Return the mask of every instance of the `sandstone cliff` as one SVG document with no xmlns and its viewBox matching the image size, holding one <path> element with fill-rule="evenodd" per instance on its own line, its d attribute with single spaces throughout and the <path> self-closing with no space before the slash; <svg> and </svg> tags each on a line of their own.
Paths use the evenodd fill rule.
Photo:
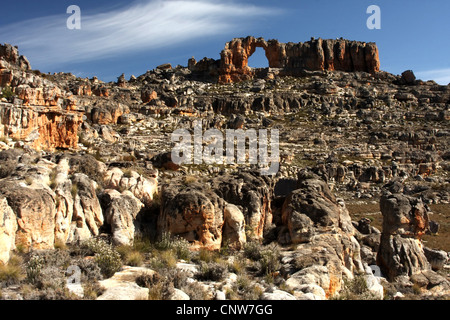
<svg viewBox="0 0 450 320">
<path fill-rule="evenodd" d="M 237 82 L 254 78 L 256 71 L 248 66 L 248 59 L 255 51 L 257 47 L 263 48 L 270 68 L 281 69 L 281 73 L 285 75 L 297 75 L 303 70 L 316 71 L 330 70 L 328 71 L 362 72 L 375 73 L 380 71 L 380 65 L 378 48 L 375 43 L 368 43 L 341 39 L 333 40 L 315 39 L 302 43 L 281 43 L 277 40 L 271 40 L 267 41 L 262 38 L 250 37 L 244 38 L 236 38 L 226 44 L 222 52 L 218 70 L 219 82 L 224 83 Z M 189 63 L 191 69 L 200 72 L 214 74 L 215 62 L 205 59 L 197 63 L 191 59 Z"/>
<path fill-rule="evenodd" d="M 2 87 L 2 100 L 0 104 L 0 136 L 23 141 L 36 150 L 54 150 L 58 148 L 67 149 L 71 148 L 76 149 L 78 141 L 78 127 L 82 121 L 82 113 L 76 111 L 76 102 L 70 92 L 66 92 L 53 82 L 48 80 L 38 72 L 33 72 L 27 59 L 19 54 L 17 48 L 10 45 L 0 45 L 0 87 Z"/>
</svg>

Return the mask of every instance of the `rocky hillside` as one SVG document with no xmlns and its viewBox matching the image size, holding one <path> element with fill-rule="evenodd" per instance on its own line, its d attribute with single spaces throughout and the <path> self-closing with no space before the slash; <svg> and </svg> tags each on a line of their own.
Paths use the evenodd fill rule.
<svg viewBox="0 0 450 320">
<path fill-rule="evenodd" d="M 166 288 L 155 298 L 252 299 L 448 298 L 450 291 L 448 255 L 449 211 L 444 209 L 450 200 L 450 86 L 418 80 L 410 70 L 398 76 L 379 70 L 378 49 L 375 44 L 343 40 L 317 40 L 296 44 L 247 37 L 227 43 L 220 59 L 188 60 L 188 67 L 165 64 L 137 77 L 118 77 L 116 82 L 105 83 L 98 79 L 82 79 L 66 73 L 44 74 L 32 69 L 30 63 L 11 45 L 0 45 L 0 85 L 2 89 L 0 108 L 0 231 L 1 291 L 6 298 L 28 298 L 21 289 L 26 281 L 4 276 L 9 265 L 15 265 L 19 255 L 30 282 L 30 269 L 36 259 L 52 261 L 49 257 L 68 247 L 74 251 L 69 255 L 97 261 L 101 246 L 92 246 L 92 241 L 99 241 L 122 253 L 119 266 L 110 270 L 99 262 L 94 266 L 101 269 L 102 275 L 92 276 L 85 264 L 64 258 L 65 264 L 40 269 L 64 274 L 69 263 L 81 266 L 83 277 L 100 282 L 106 289 L 100 299 L 151 297 L 157 288 Z M 261 175 L 258 164 L 177 164 L 172 161 L 172 133 L 179 128 L 194 131 L 194 120 L 200 120 L 204 129 L 279 130 L 280 168 L 276 176 Z M 250 69 L 246 63 L 257 47 L 264 47 L 270 68 Z M 200 297 L 187 289 L 186 282 L 174 280 L 174 271 L 185 274 L 185 280 L 202 288 Z M 143 258 L 137 269 L 123 249 L 138 251 Z M 137 278 L 137 282 L 121 283 L 118 290 L 113 277 Z M 33 285 L 47 289 L 43 270 Z M 168 248 L 177 252 L 174 262 L 163 254 Z M 77 297 L 89 298 L 87 287 Z M 190 249 L 180 255 L 179 243 Z"/>
</svg>

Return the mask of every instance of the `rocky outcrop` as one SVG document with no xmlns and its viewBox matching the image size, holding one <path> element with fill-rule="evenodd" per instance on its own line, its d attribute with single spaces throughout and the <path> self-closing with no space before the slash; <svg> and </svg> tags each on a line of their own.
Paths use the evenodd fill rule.
<svg viewBox="0 0 450 320">
<path fill-rule="evenodd" d="M 154 198 L 158 193 L 158 183 L 156 177 L 144 177 L 136 172 L 131 170 L 125 172 L 118 168 L 115 167 L 108 170 L 105 174 L 104 179 L 104 183 L 107 188 L 109 188 L 122 191 L 126 190 L 131 192 L 137 199 L 143 203 L 148 206 L 152 203 Z"/>
<path fill-rule="evenodd" d="M 46 107 L 36 106 L 32 108 L 26 108 L 12 104 L 0 103 L 0 135 L 23 141 L 36 150 L 44 150 L 51 151 L 58 148 L 65 149 L 76 149 L 78 142 L 78 127 L 82 120 L 81 115 L 77 113 L 67 112 L 63 110 L 53 110 Z"/>
<path fill-rule="evenodd" d="M 72 230 L 73 238 L 68 241 L 75 241 L 86 240 L 94 236 L 99 235 L 99 229 L 104 223 L 104 216 L 97 194 L 97 183 L 84 174 L 77 173 L 72 176 L 72 185 L 71 194 L 73 198 L 73 214 L 72 221 L 77 222 L 72 224 Z"/>
<path fill-rule="evenodd" d="M 10 252 L 17 246 L 36 249 L 53 249 L 55 244 L 78 243 L 100 235 L 103 229 L 110 231 L 114 243 L 118 245 L 132 245 L 137 228 L 137 216 L 145 206 L 150 207 L 153 203 L 153 197 L 157 192 L 157 182 L 155 178 L 147 178 L 134 173 L 126 178 L 120 168 L 112 168 L 108 171 L 104 163 L 96 161 L 92 156 L 81 156 L 62 154 L 48 160 L 40 158 L 35 152 L 11 149 L 0 153 L 0 168 L 8 164 L 7 171 L 3 170 L 0 185 L 0 257 L 2 262 L 8 261 Z M 121 191 L 102 189 L 103 182 L 108 188 L 115 187 Z M 117 183 L 111 172 L 120 173 Z"/>
<path fill-rule="evenodd" d="M 350 216 L 344 204 L 337 201 L 325 181 L 315 174 L 303 170 L 299 174 L 296 189 L 287 196 L 281 209 L 281 220 L 283 225 L 278 236 L 278 241 L 284 244 L 292 243 L 297 245 L 295 253 L 285 258 L 286 262 L 285 270 L 289 278 L 286 283 L 294 291 L 296 296 L 301 297 L 312 292 L 313 288 L 322 288 L 314 294 L 323 300 L 338 293 L 342 289 L 343 279 L 364 272 L 360 254 L 360 245 L 354 236 L 356 232 L 351 222 Z"/>
<path fill-rule="evenodd" d="M 112 124 L 117 124 L 120 117 L 125 114 L 129 112 L 128 106 L 118 103 L 114 104 L 109 104 L 105 106 L 99 107 L 95 107 L 91 109 L 90 116 L 92 123 L 97 124 L 103 125 Z"/>
<path fill-rule="evenodd" d="M 43 188 L 36 189 L 18 185 L 12 181 L 2 181 L 0 185 L 0 194 L 7 199 L 9 205 L 17 217 L 18 230 L 17 228 L 15 243 L 26 248 L 45 249 L 49 249 L 54 247 L 55 239 L 55 223 L 56 211 L 54 199 L 49 191 Z"/>
<path fill-rule="evenodd" d="M 272 40 L 266 41 L 261 38 L 248 37 L 234 39 L 226 44 L 224 49 L 221 53 L 219 82 L 223 83 L 238 82 L 244 80 L 252 79 L 254 75 L 254 71 L 248 67 L 248 59 L 255 51 L 257 47 L 262 47 L 264 50 L 269 63 L 269 68 L 276 68 L 283 69 L 282 73 L 293 75 L 302 70 L 327 70 L 332 71 L 336 70 L 349 72 L 360 71 L 372 73 L 378 72 L 380 68 L 378 49 L 374 43 L 368 43 L 346 40 L 342 39 L 338 40 L 330 40 L 316 39 L 303 43 L 281 43 L 276 40 Z"/>
<path fill-rule="evenodd" d="M 33 148 L 37 150 L 47 150 L 51 151 L 60 148 L 66 149 L 71 148 L 76 149 L 78 141 L 77 131 L 79 125 L 82 121 L 82 113 L 74 111 L 76 103 L 71 93 L 66 92 L 53 82 L 48 80 L 38 72 L 32 72 L 29 64 L 26 59 L 18 54 L 18 49 L 7 44 L 0 47 L 0 86 L 9 88 L 10 92 L 9 101 L 5 98 L 0 105 L 0 135 L 27 142 Z"/>
<path fill-rule="evenodd" d="M 162 200 L 162 205 L 160 214 L 158 218 L 158 233 L 167 232 L 174 236 L 180 236 L 191 242 L 193 247 L 198 249 L 202 248 L 210 250 L 220 250 L 222 242 L 223 210 L 223 201 L 213 193 L 204 190 L 200 191 L 189 188 L 183 191 L 175 189 L 172 185 L 167 187 L 163 187 L 161 196 Z"/>
<path fill-rule="evenodd" d="M 31 66 L 29 62 L 26 57 L 19 55 L 18 48 L 9 44 L 0 45 L 0 63 L 3 61 L 14 66 L 19 69 L 24 71 L 31 70 Z M 3 70 L 2 64 L 0 64 L 0 79 L 3 79 L 8 72 Z M 0 85 L 4 86 L 3 80 Z"/>
<path fill-rule="evenodd" d="M 380 245 L 377 256 L 377 262 L 382 272 L 388 279 L 392 280 L 399 276 L 404 275 L 410 276 L 426 270 L 430 270 L 431 267 L 425 255 L 421 238 L 428 228 L 429 219 L 428 216 L 429 209 L 423 204 L 421 200 L 398 193 L 393 194 L 387 193 L 381 197 L 380 204 L 381 211 L 383 215 L 383 226 Z"/>
<path fill-rule="evenodd" d="M 291 239 L 293 243 L 306 242 L 313 236 L 315 227 L 338 227 L 347 232 L 353 235 L 354 231 L 349 214 L 345 207 L 337 202 L 336 198 L 331 192 L 326 182 L 315 175 L 310 173 L 302 172 L 299 175 L 299 180 L 297 185 L 297 189 L 290 194 L 284 203 L 282 209 L 282 221 L 288 226 Z"/>
<path fill-rule="evenodd" d="M 9 206 L 6 198 L 1 198 L 0 201 L 0 264 L 6 264 L 9 260 L 10 256 L 10 252 L 16 248 L 15 243 L 16 234 L 18 226 L 16 217 L 13 211 Z"/>
<path fill-rule="evenodd" d="M 262 240 L 267 227 L 272 224 L 271 203 L 272 196 L 268 182 L 256 173 L 248 172 L 242 172 L 237 174 L 221 176 L 205 181 L 191 177 L 192 181 L 174 181 L 169 185 L 162 186 L 161 197 L 161 213 L 158 218 L 158 232 L 168 232 L 175 236 L 180 236 L 192 243 L 194 247 L 218 250 L 224 245 L 239 249 L 250 239 L 257 240 Z"/>
<path fill-rule="evenodd" d="M 152 275 L 156 273 L 152 270 L 148 268 L 124 266 L 120 272 L 116 272 L 113 277 L 101 281 L 100 284 L 106 291 L 96 299 L 99 300 L 144 300 L 148 299 L 149 289 L 141 287 L 136 284 L 136 279 L 143 275 Z"/>
<path fill-rule="evenodd" d="M 104 209 L 105 223 L 110 226 L 112 235 L 113 243 L 116 245 L 127 245 L 129 246 L 133 244 L 135 232 L 135 228 L 134 223 L 138 214 L 144 206 L 130 191 L 124 191 L 122 194 L 115 190 L 106 190 L 101 196 Z"/>
</svg>

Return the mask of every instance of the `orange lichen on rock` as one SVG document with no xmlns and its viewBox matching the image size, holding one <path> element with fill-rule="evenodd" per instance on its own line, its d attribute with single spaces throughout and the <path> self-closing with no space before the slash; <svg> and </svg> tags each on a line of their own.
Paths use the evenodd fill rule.
<svg viewBox="0 0 450 320">
<path fill-rule="evenodd" d="M 23 140 L 36 150 L 53 150 L 57 148 L 61 148 L 68 149 L 77 147 L 78 139 L 78 127 L 82 120 L 82 115 L 78 113 L 51 109 L 47 107 L 40 107 L 26 108 L 3 103 L 0 107 L 0 135 L 7 136 L 19 140 Z"/>
</svg>

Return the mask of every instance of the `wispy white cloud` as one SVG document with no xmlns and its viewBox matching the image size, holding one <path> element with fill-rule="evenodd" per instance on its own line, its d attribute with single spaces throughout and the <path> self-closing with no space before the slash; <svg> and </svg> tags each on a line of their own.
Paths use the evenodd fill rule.
<svg viewBox="0 0 450 320">
<path fill-rule="evenodd" d="M 20 50 L 30 58 L 32 65 L 36 64 L 42 67 L 50 65 L 90 61 L 107 57 L 115 56 L 130 52 L 158 49 L 164 47 L 204 37 L 228 33 L 244 26 L 256 18 L 280 13 L 280 9 L 250 5 L 241 0 L 232 1 L 200 0 L 137 0 L 122 8 L 100 13 L 84 13 L 81 6 L 81 30 L 69 30 L 66 26 L 66 22 L 70 15 L 64 12 L 60 15 L 43 17 L 17 23 L 0 28 L 0 34 L 3 41 L 18 45 Z"/>
<path fill-rule="evenodd" d="M 445 68 L 447 69 L 440 69 L 424 71 L 420 72 L 416 72 L 416 77 L 426 81 L 427 80 L 433 80 L 439 84 L 444 85 L 446 85 L 450 83 L 450 68 Z"/>
</svg>

